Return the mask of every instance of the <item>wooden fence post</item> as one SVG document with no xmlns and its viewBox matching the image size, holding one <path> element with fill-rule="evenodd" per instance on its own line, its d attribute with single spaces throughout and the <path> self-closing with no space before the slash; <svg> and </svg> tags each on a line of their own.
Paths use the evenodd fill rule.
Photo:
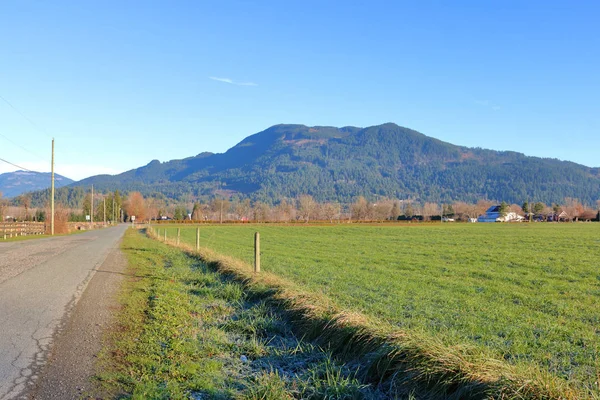
<svg viewBox="0 0 600 400">
<path fill-rule="evenodd" d="M 199 251 L 200 245 L 200 229 L 201 228 L 197 227 L 196 234 L 196 251 Z"/>
<path fill-rule="evenodd" d="M 164 241 L 166 244 L 167 240 L 167 230 L 165 227 L 164 234 Z"/>
<path fill-rule="evenodd" d="M 177 235 L 176 244 L 179 245 L 180 243 L 180 229 L 182 228 L 177 228 Z"/>
<path fill-rule="evenodd" d="M 254 242 L 255 254 L 254 272 L 259 274 L 260 270 L 260 236 L 259 232 L 255 232 L 255 238 Z"/>
</svg>

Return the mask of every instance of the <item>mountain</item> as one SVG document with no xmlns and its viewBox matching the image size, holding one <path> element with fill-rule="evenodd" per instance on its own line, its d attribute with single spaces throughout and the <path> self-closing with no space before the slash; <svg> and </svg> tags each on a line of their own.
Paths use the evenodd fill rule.
<svg viewBox="0 0 600 400">
<path fill-rule="evenodd" d="M 372 200 L 382 197 L 427 201 L 447 202 L 460 200 L 474 202 L 480 199 L 489 199 L 520 203 L 524 201 L 561 202 L 567 197 L 574 197 L 590 205 L 600 198 L 600 169 L 552 159 L 529 157 L 517 152 L 497 151 L 458 146 L 429 137 L 410 129 L 389 123 L 366 128 L 348 127 L 309 127 L 302 125 L 277 125 L 250 136 L 222 154 L 202 153 L 190 158 L 165 162 L 151 161 L 148 165 L 113 176 L 105 175 L 93 176 L 71 186 L 94 185 L 97 190 L 141 191 L 145 196 L 158 192 L 169 198 L 186 199 L 193 197 L 208 199 L 215 195 L 235 195 L 268 202 L 275 202 L 283 198 L 293 198 L 301 194 L 310 194 L 319 201 L 351 202 L 360 194 Z"/>
<path fill-rule="evenodd" d="M 0 191 L 3 198 L 10 198 L 18 196 L 23 193 L 35 191 L 51 187 L 51 173 L 44 173 L 25 171 L 19 170 L 19 171 L 0 174 Z M 61 175 L 55 174 L 55 187 L 57 188 L 74 183 L 74 181 Z"/>
</svg>

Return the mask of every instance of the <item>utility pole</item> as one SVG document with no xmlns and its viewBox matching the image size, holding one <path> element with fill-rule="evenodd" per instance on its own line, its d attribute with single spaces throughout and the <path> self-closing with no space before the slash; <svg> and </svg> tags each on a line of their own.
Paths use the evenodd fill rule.
<svg viewBox="0 0 600 400">
<path fill-rule="evenodd" d="M 91 211 L 90 220 L 93 227 L 93 223 L 94 207 L 94 195 L 93 184 L 91 187 Z"/>
<path fill-rule="evenodd" d="M 223 204 L 224 200 L 222 199 L 221 198 L 220 211 L 220 222 L 222 225 L 223 221 Z"/>
<path fill-rule="evenodd" d="M 54 210 L 55 204 L 54 206 L 55 188 L 54 165 L 54 137 L 52 140 L 52 145 L 51 168 L 51 235 L 54 235 L 55 231 L 54 220 Z"/>
</svg>

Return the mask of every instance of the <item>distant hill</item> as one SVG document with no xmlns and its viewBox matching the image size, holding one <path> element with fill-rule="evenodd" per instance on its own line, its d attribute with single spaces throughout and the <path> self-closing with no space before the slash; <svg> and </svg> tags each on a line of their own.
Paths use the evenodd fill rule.
<svg viewBox="0 0 600 400">
<path fill-rule="evenodd" d="M 390 123 L 366 128 L 348 127 L 309 127 L 302 125 L 277 125 L 248 137 L 223 154 L 202 153 L 190 158 L 165 162 L 151 161 L 148 165 L 113 176 L 101 175 L 85 179 L 71 186 L 94 185 L 97 190 L 141 191 L 145 196 L 157 192 L 174 199 L 209 198 L 215 195 L 235 195 L 273 203 L 283 198 L 293 198 L 301 194 L 310 194 L 319 201 L 351 202 L 360 194 L 372 200 L 383 197 L 424 201 L 448 202 L 461 200 L 473 202 L 482 199 L 502 200 L 519 203 L 525 201 L 562 202 L 565 197 L 575 197 L 590 205 L 600 198 L 600 169 L 554 159 L 531 157 L 515 152 L 497 151 L 458 146 L 429 137 L 413 130 Z"/>
<path fill-rule="evenodd" d="M 18 196 L 24 193 L 45 189 L 51 186 L 51 173 L 44 173 L 24 171 L 19 171 L 0 174 L 0 191 L 3 198 L 10 198 Z M 68 185 L 75 182 L 74 181 L 61 175 L 55 174 L 55 186 L 56 188 Z"/>
</svg>

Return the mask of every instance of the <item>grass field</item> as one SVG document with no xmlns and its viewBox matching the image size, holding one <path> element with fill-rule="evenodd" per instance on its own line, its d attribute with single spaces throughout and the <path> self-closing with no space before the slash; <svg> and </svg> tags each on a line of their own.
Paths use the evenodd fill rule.
<svg viewBox="0 0 600 400">
<path fill-rule="evenodd" d="M 126 233 L 122 246 L 129 263 L 126 280 L 121 293 L 121 308 L 107 346 L 101 354 L 96 379 L 97 387 L 84 398 L 284 400 L 293 398 L 312 399 L 381 399 L 390 397 L 370 385 L 362 384 L 355 378 L 356 372 L 347 366 L 336 363 L 328 352 L 294 335 L 286 318 L 259 295 L 246 291 L 243 285 L 233 281 L 212 270 L 196 258 L 188 256 L 181 251 L 150 239 L 138 231 L 130 230 Z"/>
<path fill-rule="evenodd" d="M 201 226 L 201 246 L 241 259 L 251 265 L 253 258 L 253 235 L 256 230 L 261 232 L 262 269 L 287 278 L 306 290 L 325 294 L 341 308 L 362 313 L 409 332 L 438 337 L 447 345 L 469 344 L 494 357 L 512 364 L 533 364 L 598 397 L 600 372 L 600 224 L 465 224 L 381 226 L 350 225 L 328 226 L 232 225 Z M 181 241 L 195 244 L 195 227 L 181 226 Z M 168 238 L 174 238 L 177 227 L 167 227 Z M 165 226 L 157 226 L 162 236 Z"/>
</svg>

